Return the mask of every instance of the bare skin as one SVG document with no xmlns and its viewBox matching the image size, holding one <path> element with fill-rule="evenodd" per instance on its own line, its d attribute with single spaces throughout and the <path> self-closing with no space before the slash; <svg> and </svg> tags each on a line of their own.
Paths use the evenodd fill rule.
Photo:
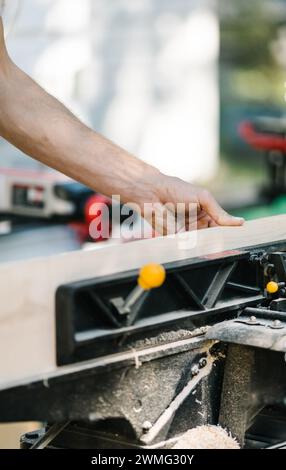
<svg viewBox="0 0 286 470">
<path fill-rule="evenodd" d="M 160 171 L 138 159 L 82 123 L 64 106 L 57 100 L 46 92 L 12 62 L 6 49 L 1 18 L 0 19 L 0 135 L 15 146 L 35 159 L 53 168 L 107 196 L 120 195 L 122 202 L 131 202 L 137 204 L 142 212 L 144 203 L 157 203 L 160 207 L 166 203 L 192 203 L 197 205 L 197 215 L 198 229 L 216 225 L 229 225 L 238 226 L 243 224 L 243 219 L 234 217 L 225 212 L 207 190 L 189 184 L 178 178 L 164 175 Z"/>
</svg>

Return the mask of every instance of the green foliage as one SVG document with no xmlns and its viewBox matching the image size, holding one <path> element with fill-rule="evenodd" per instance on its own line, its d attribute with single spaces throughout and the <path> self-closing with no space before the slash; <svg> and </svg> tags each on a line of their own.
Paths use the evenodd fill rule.
<svg viewBox="0 0 286 470">
<path fill-rule="evenodd" d="M 263 0 L 219 0 L 221 24 L 221 59 L 223 63 L 234 64 L 238 64 L 242 67 L 256 67 L 261 64 L 274 66 L 274 62 L 270 50 L 269 45 L 275 38 L 278 26 L 281 21 L 281 16 L 278 15 L 277 9 L 274 8 L 275 1 Z"/>
</svg>

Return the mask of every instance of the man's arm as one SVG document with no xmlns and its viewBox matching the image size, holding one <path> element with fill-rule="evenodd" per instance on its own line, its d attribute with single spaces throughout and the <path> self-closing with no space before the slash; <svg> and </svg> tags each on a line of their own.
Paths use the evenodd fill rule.
<svg viewBox="0 0 286 470">
<path fill-rule="evenodd" d="M 207 191 L 195 187 L 176 178 L 165 176 L 156 169 L 133 156 L 83 124 L 57 100 L 46 92 L 12 62 L 7 52 L 4 39 L 2 22 L 0 17 L 0 135 L 27 154 L 49 166 L 83 183 L 93 189 L 108 196 L 119 194 L 123 202 L 134 202 L 142 208 L 144 203 L 157 202 L 163 204 L 167 202 L 174 203 L 182 202 L 198 204 L 200 215 L 200 226 L 217 224 L 222 225 L 240 225 L 243 221 L 227 214 Z"/>
</svg>

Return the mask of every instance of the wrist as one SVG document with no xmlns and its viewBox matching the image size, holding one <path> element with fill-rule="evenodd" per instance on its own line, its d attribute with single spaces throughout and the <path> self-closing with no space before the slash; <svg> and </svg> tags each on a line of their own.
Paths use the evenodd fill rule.
<svg viewBox="0 0 286 470">
<path fill-rule="evenodd" d="M 124 191 L 121 192 L 121 198 L 123 202 L 128 203 L 135 203 L 140 207 L 141 211 L 146 203 L 152 203 L 159 202 L 160 198 L 159 196 L 160 192 L 159 188 L 160 188 L 162 176 L 163 176 L 159 170 L 149 165 L 143 164 L 143 162 L 139 162 L 143 165 L 130 180 Z"/>
</svg>

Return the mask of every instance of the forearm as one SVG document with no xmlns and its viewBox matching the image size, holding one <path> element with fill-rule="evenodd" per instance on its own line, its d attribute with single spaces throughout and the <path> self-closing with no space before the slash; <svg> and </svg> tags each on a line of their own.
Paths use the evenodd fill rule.
<svg viewBox="0 0 286 470">
<path fill-rule="evenodd" d="M 107 195 L 120 194 L 123 201 L 144 202 L 152 201 L 152 184 L 159 174 L 157 170 L 134 157 L 83 124 L 59 102 L 47 93 L 30 78 L 20 70 L 7 57 L 1 61 L 0 80 L 0 132 L 3 137 L 27 154 L 40 161 L 82 182 L 93 189 Z M 146 187 L 146 180 L 150 174 L 150 188 Z"/>
</svg>

